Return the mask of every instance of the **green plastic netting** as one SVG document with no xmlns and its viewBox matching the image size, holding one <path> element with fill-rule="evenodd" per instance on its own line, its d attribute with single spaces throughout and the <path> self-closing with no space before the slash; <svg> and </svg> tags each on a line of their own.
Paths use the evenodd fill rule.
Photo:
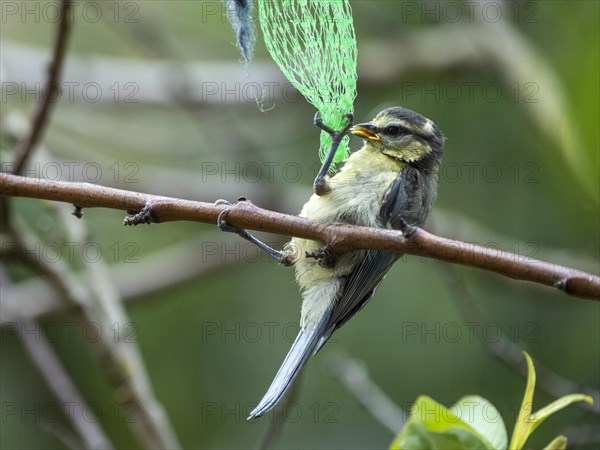
<svg viewBox="0 0 600 450">
<path fill-rule="evenodd" d="M 346 122 L 344 115 L 353 111 L 353 103 L 356 96 L 356 83 L 357 79 L 356 66 L 357 56 L 356 41 L 351 10 L 348 0 L 259 0 L 259 18 L 267 49 L 286 77 L 310 103 L 318 109 L 324 123 L 335 130 L 341 129 Z M 331 144 L 331 137 L 322 131 L 319 154 L 322 162 Z M 348 137 L 346 137 L 338 149 L 334 162 L 338 162 L 344 159 L 348 152 Z"/>
</svg>

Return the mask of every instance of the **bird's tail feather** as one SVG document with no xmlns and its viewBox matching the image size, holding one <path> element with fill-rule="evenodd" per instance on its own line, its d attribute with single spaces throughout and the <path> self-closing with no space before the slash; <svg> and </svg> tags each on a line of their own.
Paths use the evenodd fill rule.
<svg viewBox="0 0 600 450">
<path fill-rule="evenodd" d="M 303 366 L 314 353 L 322 337 L 326 325 L 327 325 L 330 313 L 327 313 L 314 328 L 301 328 L 293 344 L 266 393 L 258 405 L 249 415 L 248 420 L 260 417 L 274 407 L 291 385 Z"/>
</svg>

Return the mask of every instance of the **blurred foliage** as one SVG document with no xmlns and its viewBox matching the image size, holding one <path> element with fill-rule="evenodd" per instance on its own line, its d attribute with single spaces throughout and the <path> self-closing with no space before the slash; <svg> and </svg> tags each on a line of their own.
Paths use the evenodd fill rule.
<svg viewBox="0 0 600 450">
<path fill-rule="evenodd" d="M 369 119 L 385 105 L 398 104 L 416 110 L 435 121 L 448 137 L 436 210 L 464 216 L 490 232 L 470 240 L 558 263 L 575 260 L 578 268 L 600 273 L 600 213 L 588 187 L 599 180 L 599 2 L 562 0 L 549 2 L 510 2 L 514 12 L 535 4 L 534 22 L 514 17 L 510 20 L 557 74 L 568 103 L 565 118 L 576 127 L 582 142 L 578 171 L 567 166 L 558 143 L 541 134 L 510 85 L 491 68 L 477 64 L 460 64 L 442 71 L 416 70 L 374 84 L 358 79 L 357 120 Z M 392 269 L 373 301 L 312 360 L 305 371 L 300 394 L 277 446 L 281 448 L 383 448 L 393 438 L 324 367 L 328 353 L 340 348 L 367 364 L 372 378 L 396 402 L 407 409 L 423 393 L 446 405 L 465 395 L 480 393 L 496 406 L 508 424 L 515 421 L 524 379 L 488 354 L 482 340 L 494 341 L 500 329 L 545 365 L 577 383 L 600 389 L 600 304 L 570 297 L 561 293 L 471 269 L 458 268 L 487 322 L 467 325 L 440 274 L 438 261 L 405 257 Z M 271 418 L 248 424 L 244 418 L 263 393 L 289 347 L 299 315 L 300 298 L 292 272 L 264 259 L 246 258 L 247 245 L 227 246 L 211 238 L 230 266 L 141 299 L 127 308 L 157 395 L 165 407 L 183 446 L 187 448 L 252 448 L 260 438 Z M 231 200 L 251 192 L 265 192 L 263 206 L 295 213 L 309 196 L 316 166 L 319 133 L 311 126 L 314 109 L 303 101 L 276 100 L 273 109 L 263 114 L 251 100 L 219 104 L 187 104 L 58 102 L 44 142 L 53 156 L 68 161 L 98 162 L 111 177 L 110 165 L 134 162 L 140 167 L 131 183 L 115 180 L 121 188 L 162 193 L 155 169 L 183 174 L 168 183 L 171 188 L 198 192 L 197 200 L 212 201 L 229 194 Z M 103 20 L 80 20 L 86 1 L 78 5 L 70 55 L 74 57 L 115 56 L 147 61 L 239 62 L 240 56 L 220 2 L 168 1 L 102 2 Z M 44 421 L 55 401 L 8 328 L 2 329 L 0 376 L 1 404 L 17 406 L 18 414 L 2 417 L 1 448 L 63 448 Z M 124 229 L 121 212 L 85 209 L 84 219 L 109 263 L 123 267 L 129 263 L 109 250 L 135 243 L 135 260 L 160 248 L 214 231 L 209 225 L 174 223 Z M 90 353 L 89 341 L 78 326 L 70 338 L 66 331 L 53 344 L 84 395 L 102 414 L 102 422 L 119 449 L 137 446 L 127 428 L 127 411 L 117 409 L 109 388 Z M 444 14 L 408 13 L 413 1 L 353 1 L 360 71 L 361 45 L 367 42 L 401 42 L 416 31 L 446 25 Z M 8 40 L 48 49 L 54 23 L 29 17 L 8 17 L 0 31 L 3 46 Z M 42 201 L 16 200 L 13 209 L 43 236 L 41 243 L 61 236 L 54 217 Z M 570 425 L 597 424 L 597 417 L 573 406 L 538 431 L 527 444 L 539 449 Z M 2 115 L 20 111 L 29 117 L 35 104 L 12 99 L 2 101 Z M 44 327 L 68 329 L 75 317 L 67 313 L 46 317 Z M 502 96 L 493 102 L 481 92 L 487 84 L 501 88 Z M 2 129 L 2 162 L 8 161 L 12 140 Z M 259 35 L 254 64 L 270 61 Z M 251 166 L 264 168 L 258 181 L 241 170 Z M 465 89 L 458 98 L 442 90 L 453 84 Z M 570 440 L 572 448 L 597 448 L 598 442 L 582 445 Z M 285 165 L 302 168 L 298 175 L 282 172 Z M 278 163 L 272 177 L 267 177 L 266 164 Z M 10 271 L 26 277 L 28 272 L 17 264 Z M 539 390 L 540 403 L 549 403 L 554 399 Z M 468 83 L 476 87 L 472 99 L 465 94 Z M 443 224 L 445 230 L 461 231 L 452 222 Z M 217 165 L 221 173 L 207 175 L 207 168 Z M 126 23 L 124 17 L 132 13 L 137 22 Z"/>
<path fill-rule="evenodd" d="M 532 414 L 533 399 L 536 382 L 536 374 L 533 362 L 528 353 L 524 352 L 527 363 L 527 384 L 511 439 L 509 445 L 505 425 L 502 417 L 493 404 L 478 396 L 465 396 L 448 409 L 426 396 L 420 396 L 412 407 L 410 418 L 390 446 L 391 450 L 418 450 L 426 448 L 433 450 L 483 449 L 492 450 L 521 450 L 535 429 L 550 416 L 576 402 L 584 401 L 593 405 L 592 397 L 581 394 L 568 394 Z M 566 449 L 567 440 L 564 436 L 557 436 L 545 449 Z"/>
</svg>

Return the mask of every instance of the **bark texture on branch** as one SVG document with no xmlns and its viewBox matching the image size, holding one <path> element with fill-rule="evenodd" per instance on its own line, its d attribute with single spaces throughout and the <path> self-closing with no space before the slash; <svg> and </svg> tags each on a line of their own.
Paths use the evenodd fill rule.
<svg viewBox="0 0 600 450">
<path fill-rule="evenodd" d="M 423 256 L 492 271 L 514 279 L 523 280 L 554 287 L 574 296 L 600 300 L 600 276 L 512 253 L 437 236 L 419 228 L 415 228 L 408 239 L 400 231 L 341 224 L 319 224 L 303 218 L 262 209 L 246 201 L 229 206 L 144 194 L 85 183 L 51 181 L 29 178 L 2 173 L 0 177 L 0 195 L 14 197 L 25 197 L 65 202 L 84 208 L 100 207 L 123 210 L 136 215 L 125 218 L 125 224 L 156 223 L 175 221 L 191 221 L 216 224 L 219 214 L 226 210 L 225 218 L 228 224 L 238 227 L 321 241 L 337 253 L 363 249 L 385 250 Z"/>
</svg>

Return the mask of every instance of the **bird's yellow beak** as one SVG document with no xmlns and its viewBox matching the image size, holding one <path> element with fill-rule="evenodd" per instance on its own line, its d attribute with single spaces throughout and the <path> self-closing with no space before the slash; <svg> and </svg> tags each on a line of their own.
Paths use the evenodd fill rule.
<svg viewBox="0 0 600 450">
<path fill-rule="evenodd" d="M 380 141 L 380 136 L 373 131 L 376 129 L 375 126 L 369 123 L 364 123 L 366 124 L 361 124 L 353 126 L 350 130 L 350 133 L 368 140 L 376 141 Z"/>
</svg>

